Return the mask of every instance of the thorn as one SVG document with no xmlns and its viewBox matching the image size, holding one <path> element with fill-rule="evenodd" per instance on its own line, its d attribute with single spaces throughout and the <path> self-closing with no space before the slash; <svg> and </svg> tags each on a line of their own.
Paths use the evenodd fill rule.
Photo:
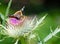
<svg viewBox="0 0 60 44">
<path fill-rule="evenodd" d="M 14 44 L 18 44 L 19 39 L 18 38 Z"/>
</svg>

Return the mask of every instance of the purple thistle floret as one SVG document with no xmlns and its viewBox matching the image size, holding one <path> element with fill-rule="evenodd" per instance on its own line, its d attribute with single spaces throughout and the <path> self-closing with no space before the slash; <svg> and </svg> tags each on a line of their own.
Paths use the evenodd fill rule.
<svg viewBox="0 0 60 44">
<path fill-rule="evenodd" d="M 17 25 L 22 23 L 24 21 L 20 20 L 19 20 L 15 18 L 10 18 L 10 20 L 9 20 L 12 25 Z"/>
</svg>

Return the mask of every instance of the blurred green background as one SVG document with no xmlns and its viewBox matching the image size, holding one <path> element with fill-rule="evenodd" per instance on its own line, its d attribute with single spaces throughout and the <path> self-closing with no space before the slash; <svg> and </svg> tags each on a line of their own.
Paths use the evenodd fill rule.
<svg viewBox="0 0 60 44">
<path fill-rule="evenodd" d="M 23 13 L 25 14 L 23 15 L 37 15 L 39 18 L 43 16 L 47 13 L 48 14 L 46 18 L 43 23 L 45 24 L 40 27 L 39 26 L 37 31 L 36 29 L 36 32 L 40 37 L 42 41 L 44 37 L 45 38 L 51 31 L 50 32 L 50 27 L 52 27 L 52 30 L 56 30 L 55 29 L 58 25 L 60 28 L 60 7 L 59 3 L 60 5 L 59 0 L 48 0 L 50 1 L 46 0 L 13 0 L 12 4 L 10 8 L 9 15 L 11 15 L 15 12 L 19 10 L 24 6 L 25 6 L 25 9 Z M 4 14 L 5 16 L 5 13 L 9 0 L 0 0 L 0 13 Z M 46 44 L 60 44 L 60 38 L 54 37 L 52 37 L 48 42 L 47 40 Z M 12 38 L 7 38 L 1 42 L 0 43 L 1 44 L 13 44 L 15 42 L 13 40 L 15 39 Z M 60 37 L 60 33 L 59 33 L 56 35 Z M 2 35 L 2 38 L 0 34 L 0 39 L 4 38 L 3 37 Z M 13 42 L 11 42 L 12 40 Z"/>
</svg>

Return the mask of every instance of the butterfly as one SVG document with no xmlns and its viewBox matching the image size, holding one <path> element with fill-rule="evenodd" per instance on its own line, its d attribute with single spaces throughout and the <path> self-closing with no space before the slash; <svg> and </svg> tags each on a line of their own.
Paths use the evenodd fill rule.
<svg viewBox="0 0 60 44">
<path fill-rule="evenodd" d="M 22 14 L 23 9 L 24 11 L 25 6 L 23 6 L 23 8 L 19 11 L 16 12 L 12 15 L 7 16 L 10 18 L 16 18 L 18 20 L 22 18 L 23 17 L 25 16 Z"/>
<path fill-rule="evenodd" d="M 23 15 L 22 12 L 24 10 L 24 6 L 22 9 L 16 12 L 12 15 L 7 16 L 9 17 L 9 23 L 13 25 L 18 25 L 23 23 L 21 22 L 25 22 L 24 21 L 26 17 L 26 16 Z"/>
</svg>

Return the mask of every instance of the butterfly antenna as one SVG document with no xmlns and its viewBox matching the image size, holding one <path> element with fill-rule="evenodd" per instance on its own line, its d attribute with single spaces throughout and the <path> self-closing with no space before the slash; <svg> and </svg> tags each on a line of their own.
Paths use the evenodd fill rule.
<svg viewBox="0 0 60 44">
<path fill-rule="evenodd" d="M 23 6 L 23 8 L 19 11 L 24 11 L 25 6 Z"/>
</svg>

